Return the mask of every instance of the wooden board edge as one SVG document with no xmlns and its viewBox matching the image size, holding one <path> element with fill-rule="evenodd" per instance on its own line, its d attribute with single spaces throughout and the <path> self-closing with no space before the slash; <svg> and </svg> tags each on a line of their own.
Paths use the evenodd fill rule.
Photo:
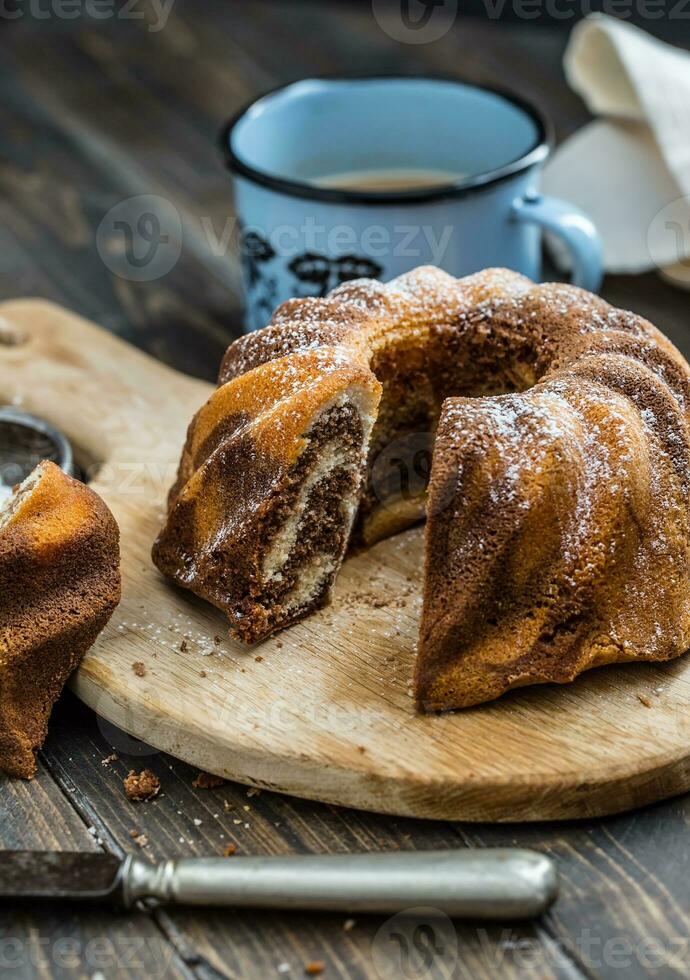
<svg viewBox="0 0 690 980">
<path fill-rule="evenodd" d="M 83 316 L 68 310 L 53 301 L 42 298 L 21 297 L 0 302 L 0 317 L 4 318 L 10 323 L 27 331 L 26 341 L 15 345 L 20 348 L 40 338 L 42 331 L 25 327 L 26 320 L 38 311 L 44 314 L 48 321 L 60 321 L 70 323 L 74 333 L 74 323 L 78 324 L 78 332 L 89 335 L 97 336 L 99 346 L 122 352 L 128 359 L 155 374 L 169 375 L 172 384 L 181 384 L 191 387 L 197 387 L 202 394 L 209 395 L 214 389 L 214 384 L 187 374 L 172 367 L 128 341 L 107 330 Z"/>
<path fill-rule="evenodd" d="M 299 757 L 236 745 L 225 749 L 199 725 L 193 733 L 181 731 L 174 718 L 159 716 L 154 723 L 150 712 L 143 723 L 131 702 L 98 685 L 82 670 L 74 675 L 70 685 L 76 696 L 105 720 L 150 745 L 200 769 L 246 785 L 327 804 L 393 816 L 446 821 L 515 823 L 589 819 L 622 813 L 690 791 L 690 744 L 684 755 L 651 757 L 644 766 L 635 770 L 620 764 L 615 771 L 593 775 L 586 781 L 560 776 L 536 788 L 530 781 L 514 782 L 499 781 L 488 787 L 486 781 L 460 788 L 450 780 L 401 779 L 337 765 L 330 766 L 324 779 L 324 763 Z"/>
</svg>

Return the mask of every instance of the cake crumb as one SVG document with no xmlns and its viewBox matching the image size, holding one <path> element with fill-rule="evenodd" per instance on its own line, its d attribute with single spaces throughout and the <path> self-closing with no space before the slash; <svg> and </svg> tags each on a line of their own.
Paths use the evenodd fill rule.
<svg viewBox="0 0 690 980">
<path fill-rule="evenodd" d="M 142 848 L 148 845 L 149 841 L 147 835 L 139 832 L 138 830 L 132 829 L 129 833 L 134 842 L 138 847 Z"/>
<path fill-rule="evenodd" d="M 114 753 L 109 756 L 101 760 L 101 765 L 105 767 L 117 761 L 118 761 L 119 757 Z"/>
<path fill-rule="evenodd" d="M 213 639 L 213 641 L 216 646 L 220 645 L 222 641 L 220 636 L 219 635 L 215 635 Z"/>
<path fill-rule="evenodd" d="M 254 658 L 257 663 L 263 662 L 263 656 L 259 655 L 258 655 Z"/>
<path fill-rule="evenodd" d="M 648 708 L 652 708 L 652 703 L 651 699 L 647 696 L 638 694 L 637 697 L 641 704 Z"/>
<path fill-rule="evenodd" d="M 183 639 L 181 643 L 179 648 L 181 653 L 186 653 L 188 650 L 188 644 L 186 639 Z"/>
<path fill-rule="evenodd" d="M 310 961 L 305 967 L 305 974 L 312 976 L 317 976 L 322 974 L 325 969 L 325 965 L 324 961 Z"/>
<path fill-rule="evenodd" d="M 193 788 L 202 789 L 212 789 L 217 788 L 225 784 L 225 779 L 210 773 L 202 771 L 197 776 L 192 783 Z"/>
<path fill-rule="evenodd" d="M 199 677 L 202 678 L 206 678 L 207 676 L 207 672 L 203 670 L 202 669 L 199 673 Z"/>
<path fill-rule="evenodd" d="M 132 669 L 135 675 L 139 677 L 144 677 L 146 674 L 146 668 L 144 663 L 140 661 L 132 663 Z"/>
<path fill-rule="evenodd" d="M 123 781 L 124 790 L 127 797 L 130 801 L 147 801 L 153 799 L 160 791 L 160 782 L 157 776 L 148 769 L 144 769 L 142 772 L 137 774 L 134 770 L 130 770 L 127 776 Z"/>
<path fill-rule="evenodd" d="M 344 932 L 350 932 L 354 927 L 356 923 L 354 919 L 350 918 L 345 920 L 342 927 Z"/>
<path fill-rule="evenodd" d="M 251 798 L 252 797 L 258 796 L 261 794 L 261 790 L 255 787 L 251 787 L 246 791 L 246 796 Z"/>
<path fill-rule="evenodd" d="M 275 645 L 278 649 L 282 649 L 284 644 L 282 640 L 279 639 L 275 641 Z"/>
<path fill-rule="evenodd" d="M 231 843 L 226 845 L 223 851 L 223 857 L 230 857 L 234 855 L 237 850 L 237 846 Z"/>
<path fill-rule="evenodd" d="M 224 810 L 225 812 L 229 812 L 233 810 L 235 808 L 235 804 L 234 804 L 227 800 L 225 800 L 223 804 Z"/>
</svg>

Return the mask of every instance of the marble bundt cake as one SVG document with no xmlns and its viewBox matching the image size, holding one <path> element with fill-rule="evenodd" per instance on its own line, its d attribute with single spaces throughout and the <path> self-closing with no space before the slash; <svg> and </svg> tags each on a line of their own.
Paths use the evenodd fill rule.
<svg viewBox="0 0 690 980">
<path fill-rule="evenodd" d="M 30 778 L 35 772 L 34 752 L 44 741 L 51 709 L 68 677 L 108 621 L 120 598 L 119 533 L 114 519 L 103 501 L 92 490 L 70 477 L 52 462 L 41 463 L 0 509 L 0 769 L 10 775 Z"/>
<path fill-rule="evenodd" d="M 590 666 L 630 660 L 666 660 L 683 653 L 690 642 L 690 428 L 690 368 L 671 343 L 648 322 L 567 284 L 536 284 L 507 270 L 488 270 L 458 281 L 435 269 L 421 268 L 386 285 L 361 279 L 341 286 L 326 298 L 292 300 L 279 307 L 267 328 L 233 342 L 224 359 L 217 391 L 193 421 L 154 558 L 164 573 L 226 611 L 236 634 L 251 642 L 306 614 L 326 599 L 351 532 L 364 545 L 395 533 L 427 514 L 424 601 L 415 676 L 416 701 L 424 709 L 464 708 L 525 684 L 568 681 Z"/>
</svg>

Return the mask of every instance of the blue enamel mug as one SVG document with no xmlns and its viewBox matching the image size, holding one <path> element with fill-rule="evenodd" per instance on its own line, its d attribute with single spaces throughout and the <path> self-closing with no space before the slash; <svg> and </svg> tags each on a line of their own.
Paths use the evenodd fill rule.
<svg viewBox="0 0 690 980">
<path fill-rule="evenodd" d="M 602 276 L 601 245 L 592 222 L 572 204 L 539 194 L 540 171 L 552 148 L 551 127 L 539 111 L 517 96 L 447 78 L 385 76 L 360 78 L 317 78 L 298 81 L 265 95 L 240 112 L 223 131 L 222 145 L 233 179 L 245 292 L 246 326 L 249 331 L 265 326 L 277 304 L 294 296 L 322 296 L 346 280 L 367 276 L 387 281 L 419 265 L 433 264 L 458 277 L 492 266 L 509 267 L 538 281 L 541 269 L 541 241 L 544 231 L 558 237 L 570 255 L 573 283 L 596 292 Z M 370 186 L 349 178 L 341 187 L 335 174 L 437 174 L 433 183 L 416 180 L 400 186 Z"/>
</svg>

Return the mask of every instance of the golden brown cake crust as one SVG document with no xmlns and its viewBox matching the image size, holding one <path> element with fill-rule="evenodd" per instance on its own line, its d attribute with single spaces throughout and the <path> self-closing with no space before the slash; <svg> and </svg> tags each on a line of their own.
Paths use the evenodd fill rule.
<svg viewBox="0 0 690 980">
<path fill-rule="evenodd" d="M 364 280 L 344 284 L 324 299 L 292 300 L 278 308 L 268 328 L 237 340 L 226 352 L 219 379 L 224 398 L 274 371 L 259 400 L 240 421 L 246 436 L 248 421 L 261 432 L 262 448 L 255 471 L 286 452 L 280 405 L 283 374 L 305 359 L 339 352 L 343 364 L 373 373 L 383 389 L 370 444 L 365 490 L 360 503 L 359 536 L 365 544 L 404 528 L 424 513 L 424 492 L 397 493 L 379 464 L 392 444 L 408 470 L 405 453 L 433 452 L 426 534 L 426 584 L 415 683 L 417 703 L 426 710 L 461 707 L 487 700 L 521 684 L 568 681 L 590 666 L 633 659 L 667 659 L 683 652 L 690 641 L 690 526 L 688 507 L 690 368 L 670 342 L 646 320 L 567 284 L 536 284 L 508 270 L 492 269 L 458 280 L 432 268 L 420 268 L 387 284 Z M 185 498 L 213 445 L 199 435 L 191 430 L 173 500 Z M 179 577 L 180 553 L 172 547 L 165 570 Z"/>
<path fill-rule="evenodd" d="M 104 627 L 120 599 L 119 540 L 118 526 L 105 504 L 92 490 L 70 477 L 51 462 L 40 463 L 29 479 L 37 482 L 21 492 L 8 518 L 0 516 L 0 769 L 10 775 L 30 778 L 35 772 L 34 752 L 45 740 L 51 709 L 69 676 Z"/>
</svg>

